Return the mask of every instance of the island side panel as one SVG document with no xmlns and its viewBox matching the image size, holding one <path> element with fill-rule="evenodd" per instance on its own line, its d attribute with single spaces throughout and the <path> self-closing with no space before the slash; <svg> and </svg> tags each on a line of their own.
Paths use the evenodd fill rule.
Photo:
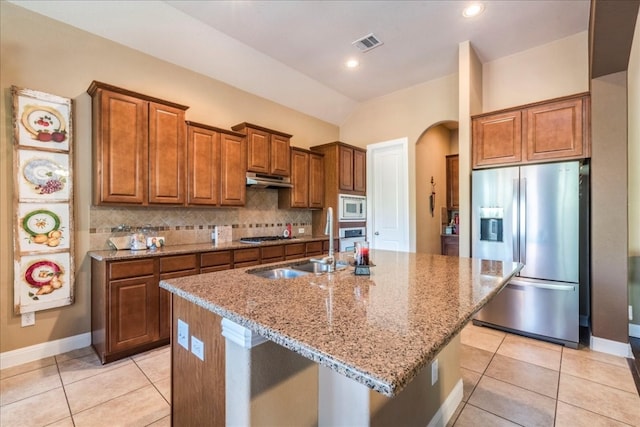
<svg viewBox="0 0 640 427">
<path fill-rule="evenodd" d="M 225 425 L 225 341 L 221 333 L 221 317 L 190 302 L 176 295 L 172 294 L 172 411 L 172 425 L 176 426 L 197 425 L 205 425 L 215 427 Z M 189 351 L 178 344 L 178 319 L 188 324 L 189 330 Z M 204 344 L 204 362 L 191 351 L 193 336 Z"/>
</svg>

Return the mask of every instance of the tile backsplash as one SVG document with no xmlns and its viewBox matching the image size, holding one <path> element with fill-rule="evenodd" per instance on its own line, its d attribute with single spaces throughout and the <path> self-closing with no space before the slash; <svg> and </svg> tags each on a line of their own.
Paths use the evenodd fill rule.
<svg viewBox="0 0 640 427">
<path fill-rule="evenodd" d="M 231 226 L 233 241 L 246 236 L 252 237 L 257 236 L 282 234 L 287 223 L 292 223 L 295 236 L 312 236 L 310 209 L 278 209 L 278 191 L 274 189 L 263 189 L 247 188 L 247 202 L 244 208 L 179 208 L 147 207 L 143 208 L 129 207 L 105 207 L 91 206 L 90 211 L 90 250 L 110 249 L 106 240 L 114 236 L 127 235 L 126 231 L 118 230 L 122 223 L 132 230 L 148 227 L 158 235 L 164 236 L 168 245 L 202 243 L 211 242 L 211 233 L 215 226 Z M 299 228 L 304 228 L 304 234 L 298 234 Z"/>
</svg>

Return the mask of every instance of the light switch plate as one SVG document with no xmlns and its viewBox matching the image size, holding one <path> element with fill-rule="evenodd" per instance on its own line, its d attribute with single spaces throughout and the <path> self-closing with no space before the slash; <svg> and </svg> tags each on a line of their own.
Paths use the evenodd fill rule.
<svg viewBox="0 0 640 427">
<path fill-rule="evenodd" d="M 191 352 L 195 355 L 201 360 L 204 361 L 204 343 L 200 340 L 194 336 L 191 336 Z"/>
<path fill-rule="evenodd" d="M 178 318 L 177 323 L 177 338 L 178 344 L 188 350 L 189 350 L 189 325 L 185 322 Z"/>
<path fill-rule="evenodd" d="M 299 228 L 298 230 L 299 234 L 304 234 L 305 230 L 304 228 Z"/>
</svg>

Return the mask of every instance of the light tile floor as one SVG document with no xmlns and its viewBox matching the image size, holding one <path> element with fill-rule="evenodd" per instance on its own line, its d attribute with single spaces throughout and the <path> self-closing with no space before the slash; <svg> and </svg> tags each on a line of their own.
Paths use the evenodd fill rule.
<svg viewBox="0 0 640 427">
<path fill-rule="evenodd" d="M 640 426 L 640 398 L 626 359 L 584 349 L 575 350 L 486 328 L 477 327 L 470 324 L 462 331 L 461 372 L 464 385 L 463 401 L 449 423 L 452 427 L 513 426 Z M 91 347 L 29 363 L 0 371 L 0 426 L 170 426 L 170 350 L 165 347 L 102 366 Z"/>
<path fill-rule="evenodd" d="M 453 427 L 514 426 L 640 426 L 640 397 L 626 359 L 582 348 L 577 350 L 469 324 L 461 333 L 461 374 L 464 386 L 463 400 L 448 425 Z"/>
</svg>

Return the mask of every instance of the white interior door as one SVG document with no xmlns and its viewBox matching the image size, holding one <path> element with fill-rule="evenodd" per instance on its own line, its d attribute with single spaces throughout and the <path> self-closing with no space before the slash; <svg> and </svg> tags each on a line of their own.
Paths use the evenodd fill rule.
<svg viewBox="0 0 640 427">
<path fill-rule="evenodd" d="M 408 142 L 407 138 L 367 145 L 368 217 L 368 239 L 372 248 L 399 251 L 409 251 L 409 211 L 408 152 Z"/>
</svg>

